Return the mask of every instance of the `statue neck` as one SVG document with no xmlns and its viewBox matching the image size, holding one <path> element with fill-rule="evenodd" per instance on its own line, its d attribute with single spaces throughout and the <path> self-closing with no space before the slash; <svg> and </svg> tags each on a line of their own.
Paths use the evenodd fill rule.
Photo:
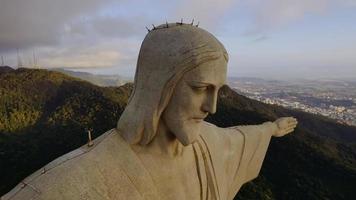
<svg viewBox="0 0 356 200">
<path fill-rule="evenodd" d="M 139 153 L 149 153 L 155 155 L 166 155 L 170 157 L 177 157 L 182 156 L 185 149 L 185 146 L 179 142 L 179 141 L 173 133 L 169 131 L 165 124 L 161 121 L 158 126 L 157 134 L 154 138 L 149 144 L 145 145 L 133 145 L 135 151 Z"/>
</svg>

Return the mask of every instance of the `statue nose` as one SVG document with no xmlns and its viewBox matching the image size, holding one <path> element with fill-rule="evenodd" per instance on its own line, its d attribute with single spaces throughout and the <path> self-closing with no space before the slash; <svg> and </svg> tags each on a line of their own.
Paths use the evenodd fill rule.
<svg viewBox="0 0 356 200">
<path fill-rule="evenodd" d="M 217 91 L 215 91 L 210 94 L 208 94 L 202 106 L 202 110 L 205 112 L 207 112 L 211 114 L 212 114 L 216 113 L 217 99 L 217 95 L 218 97 Z"/>
</svg>

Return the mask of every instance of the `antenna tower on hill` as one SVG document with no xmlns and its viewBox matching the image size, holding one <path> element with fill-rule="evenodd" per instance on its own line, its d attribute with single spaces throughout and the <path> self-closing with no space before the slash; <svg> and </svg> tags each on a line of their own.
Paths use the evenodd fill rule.
<svg viewBox="0 0 356 200">
<path fill-rule="evenodd" d="M 39 69 L 40 67 L 38 64 L 38 56 L 37 58 L 36 53 L 34 49 L 33 51 L 33 66 L 34 68 Z"/>
<path fill-rule="evenodd" d="M 17 68 L 19 68 L 23 67 L 23 64 L 21 58 L 19 54 L 19 49 L 17 49 Z"/>
</svg>

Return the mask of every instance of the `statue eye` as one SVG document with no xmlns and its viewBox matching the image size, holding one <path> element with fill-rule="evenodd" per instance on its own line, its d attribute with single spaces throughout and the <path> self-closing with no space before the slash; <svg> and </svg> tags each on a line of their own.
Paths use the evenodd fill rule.
<svg viewBox="0 0 356 200">
<path fill-rule="evenodd" d="M 206 91 L 208 87 L 206 86 L 191 86 L 193 90 L 197 92 L 201 92 Z"/>
</svg>

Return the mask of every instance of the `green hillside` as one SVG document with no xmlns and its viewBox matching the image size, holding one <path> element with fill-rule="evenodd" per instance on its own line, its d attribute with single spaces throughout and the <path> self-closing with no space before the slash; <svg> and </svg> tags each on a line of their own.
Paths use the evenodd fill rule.
<svg viewBox="0 0 356 200">
<path fill-rule="evenodd" d="M 87 142 L 86 128 L 93 128 L 93 133 L 95 137 L 114 127 L 127 102 L 132 86 L 128 84 L 119 88 L 109 87 L 99 87 L 78 79 L 70 77 L 58 72 L 43 70 L 25 69 L 7 70 L 0 71 L 0 196 L 8 191 L 28 175 L 55 158 Z M 269 149 L 259 178 L 244 186 L 236 199 L 244 200 L 253 199 L 354 199 L 356 195 L 356 134 L 356 128 L 335 123 L 335 121 L 326 118 L 297 111 L 288 110 L 277 106 L 268 105 L 249 99 L 234 92 L 229 87 L 224 87 L 219 94 L 218 112 L 207 120 L 223 127 L 244 124 L 254 124 L 284 116 L 294 116 L 298 118 L 300 123 L 296 131 L 292 134 L 283 138 L 273 139 Z"/>
<path fill-rule="evenodd" d="M 126 104 L 131 90 L 130 86 L 118 88 L 102 88 L 80 80 L 70 77 L 58 72 L 52 72 L 44 70 L 22 69 L 5 73 L 0 73 L 0 164 L 0 195 L 5 193 L 25 177 L 55 158 L 67 152 L 84 144 L 87 140 L 86 128 L 92 128 L 94 137 L 114 127 Z"/>
</svg>

